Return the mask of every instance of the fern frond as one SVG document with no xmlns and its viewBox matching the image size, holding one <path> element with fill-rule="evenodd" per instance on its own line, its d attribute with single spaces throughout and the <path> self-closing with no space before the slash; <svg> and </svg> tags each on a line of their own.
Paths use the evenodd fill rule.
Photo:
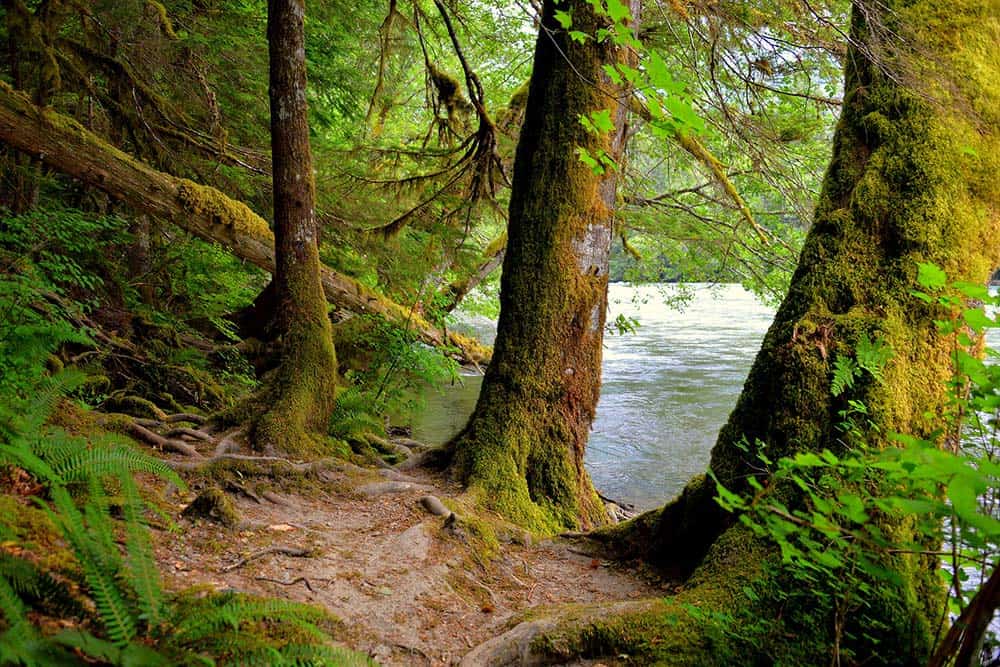
<svg viewBox="0 0 1000 667">
<path fill-rule="evenodd" d="M 834 363 L 834 371 L 831 386 L 831 394 L 834 396 L 839 396 L 847 389 L 853 388 L 856 375 L 859 373 L 859 368 L 854 359 L 842 355 L 838 355 Z"/>
<path fill-rule="evenodd" d="M 117 550 L 112 542 L 111 549 L 107 549 L 108 537 L 94 538 L 87 530 L 106 535 L 110 534 L 107 515 L 103 512 L 92 510 L 93 504 L 88 504 L 89 523 L 75 506 L 69 494 L 63 487 L 55 486 L 51 492 L 56 511 L 46 510 L 54 522 L 60 527 L 64 537 L 71 545 L 82 570 L 90 594 L 93 599 L 103 626 L 112 642 L 121 647 L 126 645 L 136 636 L 136 623 L 116 580 L 116 575 L 119 571 Z"/>
<path fill-rule="evenodd" d="M 22 468 L 39 479 L 56 483 L 61 481 L 59 475 L 42 459 L 36 455 L 27 447 L 16 443 L 12 445 L 0 444 L 0 465 L 12 465 Z"/>
<path fill-rule="evenodd" d="M 280 652 L 283 664 L 294 667 L 373 667 L 377 664 L 368 655 L 342 647 L 330 645 L 304 644 L 290 644 L 281 648 Z"/>
<path fill-rule="evenodd" d="M 318 608 L 285 600 L 271 599 L 259 599 L 244 595 L 231 594 L 217 597 L 202 608 L 195 608 L 176 624 L 175 635 L 185 641 L 197 641 L 226 630 L 238 630 L 242 624 L 257 621 L 288 622 L 296 626 L 309 626 L 315 629 L 313 623 L 331 619 L 328 613 Z"/>
<path fill-rule="evenodd" d="M 33 606 L 41 607 L 61 617 L 79 617 L 83 615 L 84 609 L 80 602 L 72 593 L 68 585 L 56 579 L 50 573 L 40 570 L 33 562 L 0 551 L 0 578 L 4 578 L 23 601 Z"/>
<path fill-rule="evenodd" d="M 43 426 L 55 410 L 60 400 L 70 391 L 81 384 L 86 378 L 85 374 L 76 369 L 66 369 L 61 372 L 40 382 L 35 389 L 33 397 L 26 405 L 21 419 L 20 427 L 23 433 L 36 433 L 41 431 Z"/>
<path fill-rule="evenodd" d="M 158 627 L 164 618 L 163 593 L 160 578 L 160 573 L 156 563 L 150 538 L 141 516 L 141 512 L 144 504 L 135 483 L 128 474 L 122 477 L 122 490 L 124 498 L 124 510 L 126 537 L 126 563 L 139 609 L 149 628 Z"/>
<path fill-rule="evenodd" d="M 63 631 L 51 637 L 52 643 L 69 648 L 88 658 L 90 662 L 98 661 L 102 664 L 117 665 L 141 665 L 145 667 L 155 667 L 172 664 L 168 658 L 147 645 L 139 642 L 133 642 L 123 647 L 97 637 L 88 632 L 78 629 Z"/>
<path fill-rule="evenodd" d="M 65 482 L 83 481 L 91 478 L 112 475 L 124 477 L 131 473 L 138 472 L 150 473 L 169 481 L 181 488 L 186 488 L 182 479 L 168 466 L 161 460 L 141 452 L 129 446 L 115 443 L 112 447 L 95 446 L 81 448 L 54 464 L 53 468 Z"/>
<path fill-rule="evenodd" d="M 248 646 L 244 643 L 239 644 L 235 649 L 224 656 L 220 664 L 225 665 L 255 667 L 270 667 L 281 666 L 285 664 L 278 649 L 266 642 L 251 642 L 252 645 Z M 247 637 L 242 637 L 246 643 Z"/>
<path fill-rule="evenodd" d="M 884 367 L 894 355 L 894 351 L 884 340 L 877 338 L 873 340 L 869 338 L 867 334 L 862 334 L 856 348 L 856 354 L 858 365 L 863 369 L 867 371 L 879 382 L 884 382 Z"/>
<path fill-rule="evenodd" d="M 7 632 L 16 635 L 22 633 L 33 634 L 33 629 L 26 616 L 26 608 L 11 583 L 4 577 L 0 577 L 0 610 L 8 628 Z"/>
</svg>

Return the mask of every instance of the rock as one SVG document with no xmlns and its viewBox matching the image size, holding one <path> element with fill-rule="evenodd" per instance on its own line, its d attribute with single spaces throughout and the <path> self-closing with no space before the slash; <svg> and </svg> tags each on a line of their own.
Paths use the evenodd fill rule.
<svg viewBox="0 0 1000 667">
<path fill-rule="evenodd" d="M 407 437 L 394 437 L 390 440 L 395 444 L 404 447 L 414 452 L 422 452 L 430 449 L 430 446 L 426 444 Z"/>
<path fill-rule="evenodd" d="M 449 517 L 452 513 L 442 502 L 442 501 L 433 495 L 425 495 L 418 500 L 422 506 L 430 513 L 436 516 Z"/>
<path fill-rule="evenodd" d="M 264 491 L 261 495 L 263 498 L 274 504 L 287 507 L 292 506 L 292 503 L 287 499 L 271 491 Z"/>
<path fill-rule="evenodd" d="M 405 482 L 421 485 L 421 480 L 404 474 L 395 469 L 382 469 L 378 471 L 378 475 L 394 481 Z"/>
<path fill-rule="evenodd" d="M 425 491 L 430 490 L 430 487 L 416 484 L 410 482 L 394 481 L 389 481 L 385 482 L 377 482 L 365 484 L 356 489 L 357 492 L 367 496 L 376 496 L 386 494 L 396 494 L 414 491 Z"/>
</svg>

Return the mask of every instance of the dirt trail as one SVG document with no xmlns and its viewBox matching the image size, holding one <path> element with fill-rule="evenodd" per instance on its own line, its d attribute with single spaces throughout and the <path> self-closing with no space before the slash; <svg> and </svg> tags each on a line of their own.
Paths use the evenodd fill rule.
<svg viewBox="0 0 1000 667">
<path fill-rule="evenodd" d="M 585 554 L 566 542 L 524 543 L 523 535 L 501 543 L 500 555 L 485 567 L 478 561 L 476 543 L 460 531 L 449 528 L 445 518 L 431 515 L 419 502 L 429 492 L 443 499 L 457 494 L 459 489 L 417 470 L 404 481 L 395 473 L 384 473 L 396 481 L 339 478 L 328 493 L 282 496 L 286 504 L 231 495 L 244 519 L 244 529 L 228 530 L 210 522 L 180 520 L 181 531 L 159 534 L 157 552 L 169 586 L 178 589 L 197 584 L 294 599 L 324 606 L 345 622 L 346 643 L 368 653 L 383 665 L 453 665 L 476 645 L 500 633 L 516 613 L 541 605 L 618 600 L 664 595 L 664 587 L 657 581 Z M 234 568 L 242 560 L 272 546 L 310 550 L 307 558 L 271 552 Z"/>
</svg>

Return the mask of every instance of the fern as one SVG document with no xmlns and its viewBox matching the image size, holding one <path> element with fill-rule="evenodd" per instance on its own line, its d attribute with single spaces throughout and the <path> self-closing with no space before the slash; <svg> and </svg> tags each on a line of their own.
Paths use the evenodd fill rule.
<svg viewBox="0 0 1000 667">
<path fill-rule="evenodd" d="M 226 630 L 239 630 L 242 624 L 257 621 L 286 621 L 298 626 L 307 626 L 314 628 L 311 623 L 330 619 L 327 613 L 317 608 L 285 600 L 253 598 L 245 595 L 227 594 L 214 599 L 202 609 L 194 610 L 176 624 L 175 634 L 181 641 L 196 642 Z"/>
<path fill-rule="evenodd" d="M 72 649 L 93 661 L 100 661 L 106 664 L 117 665 L 141 665 L 145 667 L 155 667 L 175 664 L 165 656 L 154 649 L 135 640 L 123 647 L 99 638 L 88 632 L 78 629 L 62 631 L 50 639 L 52 643 Z"/>
<path fill-rule="evenodd" d="M 344 440 L 351 441 L 362 440 L 365 433 L 379 433 L 383 431 L 383 425 L 379 418 L 371 412 L 374 408 L 374 400 L 356 387 L 351 386 L 339 394 L 330 418 L 328 431 L 331 436 Z"/>
<path fill-rule="evenodd" d="M 5 577 L 0 577 L 0 612 L 5 620 L 9 633 L 17 634 L 27 632 L 32 629 L 27 617 L 27 610 L 14 588 Z"/>
<path fill-rule="evenodd" d="M 857 364 L 880 383 L 884 381 L 883 369 L 894 354 L 892 348 L 884 341 L 877 338 L 873 340 L 869 338 L 867 334 L 862 334 L 856 349 Z"/>
<path fill-rule="evenodd" d="M 53 469 L 65 483 L 84 481 L 92 478 L 112 475 L 124 479 L 134 472 L 144 472 L 153 474 L 174 484 L 181 489 L 187 488 L 182 479 L 167 465 L 161 460 L 141 452 L 130 446 L 116 443 L 102 446 L 100 442 L 91 441 L 91 448 L 81 447 L 53 465 Z"/>
<path fill-rule="evenodd" d="M 240 596 L 215 596 L 188 606 L 166 602 L 144 516 L 147 507 L 132 475 L 137 472 L 149 472 L 184 488 L 183 480 L 166 464 L 111 437 L 81 438 L 45 425 L 65 394 L 78 384 L 83 375 L 70 371 L 45 379 L 43 363 L 55 340 L 70 340 L 70 333 L 33 320 L 23 327 L 0 319 L 0 465 L 18 466 L 47 487 L 48 502 L 35 498 L 71 550 L 79 569 L 79 590 L 25 559 L 0 551 L 0 664 L 79 664 L 81 659 L 102 664 L 173 665 L 214 666 L 216 657 L 230 664 L 346 664 L 322 627 L 330 618 L 324 611 L 297 603 Z M 28 610 L 87 619 L 93 631 L 74 629 L 45 637 L 32 625 Z M 110 488 L 121 489 L 124 551 L 120 549 L 108 494 Z M 345 422 L 353 427 L 378 428 L 359 396 Z M 5 376 L 4 355 L 16 351 L 21 365 Z M 10 528 L 0 524 L 0 540 L 19 539 Z M 0 279 L 0 302 L 4 297 L 4 283 Z"/>
<path fill-rule="evenodd" d="M 44 380 L 34 387 L 33 398 L 28 401 L 25 407 L 21 429 L 23 433 L 38 433 L 42 431 L 45 423 L 55 410 L 59 403 L 68 392 L 82 384 L 86 377 L 81 371 L 74 369 L 67 369 L 57 374 Z"/>
<path fill-rule="evenodd" d="M 126 563 L 139 609 L 148 627 L 154 628 L 159 626 L 163 619 L 163 596 L 159 571 L 157 567 L 150 538 L 141 517 L 143 502 L 132 478 L 126 475 L 122 479 L 126 536 Z"/>
<path fill-rule="evenodd" d="M 55 486 L 52 490 L 52 498 L 56 511 L 46 509 L 53 520 L 60 528 L 64 536 L 71 545 L 82 570 L 84 578 L 95 604 L 101 622 L 109 638 L 120 647 L 127 645 L 136 635 L 136 622 L 122 594 L 116 578 L 119 568 L 117 552 L 113 544 L 111 549 L 106 548 L 110 531 L 106 514 L 92 510 L 87 512 L 88 522 L 75 506 L 67 491 L 63 487 Z M 89 530 L 102 537 L 91 537 Z"/>
<path fill-rule="evenodd" d="M 831 387 L 831 392 L 833 396 L 840 396 L 847 389 L 853 388 L 855 379 L 860 371 L 858 365 L 854 359 L 842 355 L 838 355 L 834 363 L 834 372 Z"/>
<path fill-rule="evenodd" d="M 55 578 L 49 573 L 41 570 L 32 562 L 0 551 L 0 579 L 4 579 L 24 602 L 36 606 L 61 617 L 81 617 L 85 612 L 79 600 L 75 597 L 67 584 Z"/>
<path fill-rule="evenodd" d="M 283 663 L 292 667 L 310 667 L 324 665 L 340 667 L 372 667 L 377 664 L 365 654 L 350 650 L 339 646 L 307 644 L 289 644 L 282 648 L 280 652 Z"/>
</svg>

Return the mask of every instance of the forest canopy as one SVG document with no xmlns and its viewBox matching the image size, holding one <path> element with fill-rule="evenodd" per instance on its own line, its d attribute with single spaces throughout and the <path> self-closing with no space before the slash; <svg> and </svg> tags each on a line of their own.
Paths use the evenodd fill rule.
<svg viewBox="0 0 1000 667">
<path fill-rule="evenodd" d="M 589 659 L 611 664 L 998 665 L 995 613 L 1000 603 L 997 433 L 1000 381 L 990 339 L 998 298 L 986 283 L 1000 264 L 1000 8 L 995 0 L 474 0 L 0 0 L 0 511 L 0 664 L 560 664 Z M 738 284 L 776 312 L 704 470 L 658 509 L 640 514 L 595 486 L 585 457 L 601 394 L 609 335 L 633 336 L 643 317 L 608 316 L 610 283 L 661 286 L 659 307 L 683 308 L 697 283 Z M 420 442 L 412 429 L 428 397 L 475 377 L 482 386 L 460 427 L 439 442 Z M 486 343 L 469 323 L 485 320 L 497 334 Z"/>
</svg>

